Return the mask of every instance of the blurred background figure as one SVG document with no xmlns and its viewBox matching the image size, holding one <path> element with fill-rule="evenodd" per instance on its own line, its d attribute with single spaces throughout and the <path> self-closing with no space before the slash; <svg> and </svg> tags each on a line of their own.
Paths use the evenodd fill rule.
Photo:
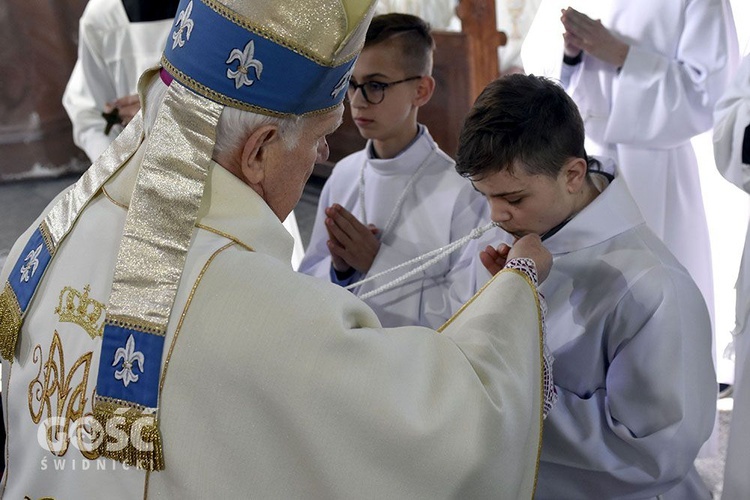
<svg viewBox="0 0 750 500">
<path fill-rule="evenodd" d="M 507 43 L 498 48 L 499 61 L 501 74 L 524 72 L 523 64 L 521 58 L 521 47 L 530 28 L 542 0 L 496 0 L 496 11 L 497 29 L 506 33 Z"/>
<path fill-rule="evenodd" d="M 495 14 L 497 26 L 497 30 L 505 33 L 507 37 L 506 43 L 498 48 L 500 74 L 524 72 L 521 60 L 521 46 L 530 27 L 540 4 L 542 0 L 495 0 Z M 407 13 L 419 16 L 430 24 L 433 30 L 461 31 L 461 22 L 455 11 L 461 0 L 380 0 L 376 9 L 379 14 L 395 12 Z"/>
<path fill-rule="evenodd" d="M 178 0 L 90 0 L 85 9 L 79 23 L 79 40 L 78 59 L 63 96 L 63 104 L 73 124 L 74 141 L 87 155 L 92 162 L 98 158 L 140 108 L 136 87 L 139 76 L 148 68 L 158 64 L 177 10 Z M 109 121 L 103 114 L 110 116 Z"/>
</svg>

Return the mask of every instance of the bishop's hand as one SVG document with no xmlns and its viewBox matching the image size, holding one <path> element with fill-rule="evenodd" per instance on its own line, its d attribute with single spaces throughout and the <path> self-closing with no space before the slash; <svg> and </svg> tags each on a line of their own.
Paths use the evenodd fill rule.
<svg viewBox="0 0 750 500">
<path fill-rule="evenodd" d="M 339 204 L 335 204 L 325 209 L 326 218 L 325 225 L 329 236 L 328 247 L 331 254 L 333 268 L 339 272 L 345 272 L 353 268 L 365 275 L 369 271 L 380 248 L 380 242 L 378 238 L 379 229 L 372 225 L 365 225 Z"/>
</svg>

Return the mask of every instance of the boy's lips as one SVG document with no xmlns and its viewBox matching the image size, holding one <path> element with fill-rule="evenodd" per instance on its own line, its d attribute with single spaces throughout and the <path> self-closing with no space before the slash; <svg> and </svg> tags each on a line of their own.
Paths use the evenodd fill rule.
<svg viewBox="0 0 750 500">
<path fill-rule="evenodd" d="M 370 124 L 374 122 L 374 121 L 375 120 L 358 117 L 359 118 L 354 118 L 354 121 L 357 126 L 365 126 Z"/>
</svg>

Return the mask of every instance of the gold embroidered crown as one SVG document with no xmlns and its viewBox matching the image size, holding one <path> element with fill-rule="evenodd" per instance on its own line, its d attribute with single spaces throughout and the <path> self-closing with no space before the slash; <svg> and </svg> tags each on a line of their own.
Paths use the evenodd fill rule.
<svg viewBox="0 0 750 500">
<path fill-rule="evenodd" d="M 73 323 L 83 328 L 89 335 L 92 339 L 103 336 L 105 305 L 89 297 L 90 285 L 86 285 L 83 293 L 71 287 L 64 287 L 60 294 L 58 307 L 54 311 L 58 314 L 61 322 Z"/>
</svg>

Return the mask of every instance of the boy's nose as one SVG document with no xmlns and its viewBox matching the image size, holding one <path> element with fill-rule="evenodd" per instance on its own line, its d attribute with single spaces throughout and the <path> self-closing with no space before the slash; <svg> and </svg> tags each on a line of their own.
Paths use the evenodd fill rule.
<svg viewBox="0 0 750 500">
<path fill-rule="evenodd" d="M 491 209 L 491 217 L 492 221 L 500 223 L 509 221 L 511 218 L 510 212 L 502 207 L 493 206 Z"/>
</svg>

